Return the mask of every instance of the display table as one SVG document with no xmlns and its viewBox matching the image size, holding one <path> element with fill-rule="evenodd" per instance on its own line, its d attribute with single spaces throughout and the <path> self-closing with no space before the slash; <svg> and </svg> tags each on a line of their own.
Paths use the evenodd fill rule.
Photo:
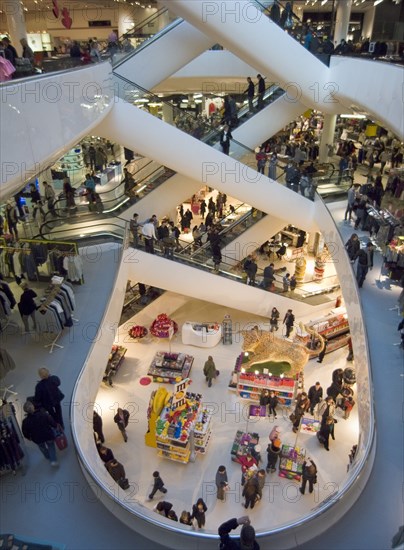
<svg viewBox="0 0 404 550">
<path fill-rule="evenodd" d="M 303 464 L 305 460 L 306 453 L 305 450 L 299 447 L 294 447 L 287 445 L 283 445 L 281 451 L 280 461 L 279 466 L 279 476 L 293 480 L 300 481 L 303 469 Z"/>
<path fill-rule="evenodd" d="M 152 377 L 153 382 L 168 383 L 173 384 L 188 377 L 191 370 L 194 358 L 192 356 L 181 353 L 177 354 L 178 353 L 157 352 L 149 368 L 147 375 Z"/>
<path fill-rule="evenodd" d="M 112 347 L 111 351 L 103 379 L 104 382 L 108 383 L 111 387 L 113 386 L 112 382 L 112 378 L 116 373 L 119 369 L 128 348 L 121 346 L 115 346 Z"/>
<path fill-rule="evenodd" d="M 193 345 L 198 347 L 209 348 L 216 346 L 220 342 L 222 335 L 221 325 L 218 323 L 203 323 L 185 322 L 182 327 L 182 343 L 188 345 Z"/>
<path fill-rule="evenodd" d="M 232 461 L 237 461 L 238 456 L 244 456 L 249 453 L 253 453 L 255 447 L 259 442 L 259 435 L 256 433 L 246 433 L 238 429 L 232 447 L 231 451 L 231 455 Z"/>
<path fill-rule="evenodd" d="M 99 185 L 103 186 L 122 173 L 122 166 L 120 162 L 118 163 L 113 165 L 109 165 L 101 172 L 95 174 L 96 176 L 99 180 Z"/>
</svg>

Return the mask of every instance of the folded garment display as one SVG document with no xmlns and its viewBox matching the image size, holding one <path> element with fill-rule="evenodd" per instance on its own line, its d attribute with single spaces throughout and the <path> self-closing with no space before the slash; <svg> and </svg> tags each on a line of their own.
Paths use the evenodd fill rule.
<svg viewBox="0 0 404 550">
<path fill-rule="evenodd" d="M 154 336 L 160 338 L 169 338 L 171 334 L 174 334 L 178 332 L 178 324 L 174 321 L 169 318 L 166 314 L 159 314 L 153 322 L 150 328 L 150 333 Z"/>
</svg>

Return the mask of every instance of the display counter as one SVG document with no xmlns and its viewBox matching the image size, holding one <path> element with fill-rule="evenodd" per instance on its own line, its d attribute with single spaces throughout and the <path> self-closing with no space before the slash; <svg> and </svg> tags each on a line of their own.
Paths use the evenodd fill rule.
<svg viewBox="0 0 404 550">
<path fill-rule="evenodd" d="M 250 453 L 254 453 L 254 448 L 259 442 L 259 435 L 256 433 L 246 433 L 240 430 L 238 430 L 232 445 L 231 451 L 231 455 L 232 461 L 237 462 L 239 456 L 245 456 Z"/>
<path fill-rule="evenodd" d="M 279 466 L 279 476 L 282 477 L 293 480 L 300 481 L 302 476 L 303 468 L 303 464 L 305 460 L 306 454 L 305 450 L 299 447 L 295 447 L 287 445 L 283 445 L 281 451 Z"/>
<path fill-rule="evenodd" d="M 152 377 L 153 382 L 168 383 L 173 384 L 188 377 L 191 370 L 194 358 L 192 356 L 180 353 L 157 352 L 149 368 L 147 375 Z"/>
<path fill-rule="evenodd" d="M 185 322 L 182 327 L 182 343 L 188 345 L 193 345 L 198 347 L 209 348 L 216 346 L 220 342 L 222 335 L 221 325 L 218 323 L 203 323 Z"/>
</svg>

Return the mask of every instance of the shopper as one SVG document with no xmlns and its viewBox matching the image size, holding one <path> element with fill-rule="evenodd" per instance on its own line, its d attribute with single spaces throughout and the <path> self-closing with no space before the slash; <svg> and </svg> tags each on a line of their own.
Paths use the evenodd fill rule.
<svg viewBox="0 0 404 550">
<path fill-rule="evenodd" d="M 223 464 L 218 468 L 215 479 L 215 483 L 217 488 L 217 499 L 222 500 L 220 501 L 225 501 L 225 492 L 228 485 L 228 477 L 227 473 L 226 468 Z"/>
<path fill-rule="evenodd" d="M 192 521 L 190 512 L 183 510 L 185 511 L 182 511 L 179 521 L 179 523 L 190 526 L 192 526 Z"/>
<path fill-rule="evenodd" d="M 327 338 L 323 337 L 323 347 L 320 353 L 319 354 L 317 362 L 320 363 L 322 363 L 325 355 L 327 351 L 327 348 L 328 342 Z"/>
<path fill-rule="evenodd" d="M 255 538 L 255 530 L 250 524 L 250 520 L 248 516 L 244 516 L 239 518 L 233 518 L 223 523 L 219 526 L 218 533 L 220 537 L 220 546 L 221 550 L 260 550 L 260 547 Z M 230 538 L 229 534 L 232 530 L 236 529 L 240 524 L 242 527 L 239 540 L 237 540 Z"/>
<path fill-rule="evenodd" d="M 252 255 L 248 255 L 244 263 L 243 268 L 247 275 L 247 279 L 246 281 L 248 285 L 255 286 L 255 280 L 258 267 L 254 257 Z"/>
<path fill-rule="evenodd" d="M 58 426 L 49 413 L 42 409 L 40 410 L 36 410 L 34 404 L 28 400 L 24 405 L 23 409 L 26 415 L 22 422 L 22 432 L 25 438 L 35 443 L 52 466 L 58 466 L 56 455 L 56 450 L 54 440 L 55 439 L 54 430 Z"/>
<path fill-rule="evenodd" d="M 256 473 L 256 477 L 258 485 L 258 499 L 260 500 L 262 499 L 262 495 L 265 484 L 266 478 L 266 473 L 265 469 L 261 469 Z"/>
<path fill-rule="evenodd" d="M 274 272 L 274 265 L 275 264 L 271 263 L 269 265 L 264 268 L 263 275 L 263 280 L 260 286 L 266 290 L 271 290 L 273 283 L 275 279 Z"/>
<path fill-rule="evenodd" d="M 354 232 L 345 244 L 345 247 L 349 258 L 351 262 L 354 262 L 357 256 L 357 254 L 360 249 L 360 243 L 358 235 Z"/>
<path fill-rule="evenodd" d="M 310 411 L 311 415 L 314 415 L 314 410 L 316 406 L 320 403 L 323 397 L 323 389 L 320 384 L 320 382 L 316 382 L 315 385 L 314 385 L 310 387 L 308 392 L 308 396 L 310 403 Z"/>
<path fill-rule="evenodd" d="M 296 289 L 297 283 L 296 277 L 294 273 L 290 278 L 289 281 L 290 291 L 292 292 Z"/>
<path fill-rule="evenodd" d="M 351 221 L 352 215 L 352 214 L 354 207 L 356 195 L 356 189 L 353 183 L 348 190 L 347 199 L 347 207 L 345 212 L 344 219 L 346 222 L 347 220 Z"/>
<path fill-rule="evenodd" d="M 125 442 L 127 442 L 128 439 L 126 431 L 126 428 L 128 425 L 130 414 L 126 409 L 118 408 L 116 413 L 114 417 L 114 421 L 117 425 L 117 426 L 121 433 Z"/>
<path fill-rule="evenodd" d="M 230 143 L 230 142 L 233 138 L 229 126 L 225 124 L 222 131 L 221 130 L 220 139 L 220 144 L 222 148 L 222 152 L 226 155 L 229 155 Z"/>
<path fill-rule="evenodd" d="M 257 77 L 258 82 L 257 85 L 258 89 L 257 104 L 257 111 L 261 110 L 264 106 L 265 83 L 265 81 L 261 74 L 258 74 Z"/>
<path fill-rule="evenodd" d="M 5 218 L 7 222 L 8 227 L 8 231 L 14 238 L 16 241 L 18 238 L 18 229 L 17 231 L 18 215 L 17 208 L 8 200 L 5 211 Z"/>
<path fill-rule="evenodd" d="M 95 182 L 93 178 L 90 174 L 87 173 L 85 177 L 85 182 L 84 184 L 88 198 L 90 204 L 92 204 L 95 200 L 95 186 L 96 188 Z"/>
<path fill-rule="evenodd" d="M 103 425 L 102 418 L 94 409 L 93 414 L 93 430 L 97 436 L 98 440 L 102 443 L 106 442 L 105 441 L 105 440 L 103 432 Z"/>
<path fill-rule="evenodd" d="M 148 220 L 147 222 L 143 224 L 142 230 L 142 234 L 144 238 L 145 244 L 145 250 L 147 253 L 154 254 L 154 241 L 158 241 L 155 231 L 155 226 L 152 220 Z"/>
<path fill-rule="evenodd" d="M 202 498 L 199 498 L 196 503 L 196 504 L 193 505 L 192 509 L 191 520 L 195 519 L 197 523 L 198 528 L 201 529 L 205 526 L 205 520 L 206 522 L 205 514 L 207 510 L 207 507 Z"/>
<path fill-rule="evenodd" d="M 36 385 L 35 392 L 35 402 L 49 413 L 58 425 L 59 424 L 64 430 L 64 425 L 62 415 L 61 402 L 65 396 L 59 389 L 61 382 L 59 378 L 55 375 L 50 375 L 49 370 L 43 367 L 38 370 L 38 373 L 41 379 Z"/>
<path fill-rule="evenodd" d="M 280 314 L 276 307 L 273 307 L 271 311 L 270 322 L 270 332 L 278 331 L 279 327 L 278 325 L 279 321 Z"/>
<path fill-rule="evenodd" d="M 139 227 L 141 226 L 139 222 L 139 218 L 137 213 L 133 213 L 133 217 L 130 221 L 130 226 L 129 226 L 133 239 L 133 247 L 138 248 L 139 244 Z"/>
<path fill-rule="evenodd" d="M 317 437 L 319 441 L 324 447 L 329 452 L 329 438 L 331 434 L 332 439 L 335 439 L 334 434 L 334 420 L 332 416 L 326 418 L 325 424 L 324 422 L 320 429 L 317 433 Z"/>
<path fill-rule="evenodd" d="M 272 443 L 273 442 L 280 439 L 281 429 L 280 427 L 276 425 L 271 431 L 269 435 L 269 439 Z"/>
<path fill-rule="evenodd" d="M 34 290 L 30 289 L 27 282 L 21 282 L 20 287 L 23 291 L 18 304 L 18 308 L 21 315 L 24 326 L 25 333 L 30 333 L 28 320 L 29 316 L 33 322 L 33 329 L 35 332 L 37 328 L 36 321 L 36 312 L 37 306 L 34 299 L 38 296 L 37 295 Z"/>
<path fill-rule="evenodd" d="M 269 473 L 269 472 L 274 473 L 276 470 L 276 465 L 281 452 L 281 442 L 279 439 L 275 439 L 267 445 L 267 463 L 266 472 Z"/>
<path fill-rule="evenodd" d="M 309 483 L 309 493 L 312 493 L 314 489 L 314 486 L 317 482 L 317 469 L 316 465 L 311 458 L 307 457 L 303 464 L 302 475 L 302 484 L 299 490 L 303 496 L 304 495 L 307 482 Z M 307 465 L 308 460 L 310 463 L 310 465 Z"/>
<path fill-rule="evenodd" d="M 76 209 L 75 198 L 74 199 L 76 190 L 71 186 L 70 181 L 68 177 L 66 177 L 63 181 L 63 193 L 65 198 L 66 204 L 66 208 L 68 211 L 71 210 Z"/>
<path fill-rule="evenodd" d="M 178 518 L 174 510 L 170 510 L 168 513 L 167 518 L 172 520 L 178 522 Z"/>
<path fill-rule="evenodd" d="M 243 95 L 247 95 L 248 100 L 249 112 L 252 113 L 254 112 L 253 100 L 254 98 L 254 89 L 255 87 L 253 82 L 252 81 L 251 77 L 247 77 L 247 81 L 248 85 L 247 89 L 243 92 Z"/>
<path fill-rule="evenodd" d="M 318 415 L 321 421 L 321 424 L 325 424 L 327 418 L 331 416 L 332 417 L 334 416 L 336 407 L 336 403 L 334 399 L 330 396 L 327 396 L 325 400 L 320 404 L 318 411 Z"/>
<path fill-rule="evenodd" d="M 259 490 L 257 478 L 253 476 L 247 479 L 243 488 L 242 495 L 245 499 L 244 507 L 247 509 L 249 507 L 254 508 L 255 504 L 258 499 Z"/>
<path fill-rule="evenodd" d="M 206 210 L 207 210 L 207 205 L 205 200 L 203 199 L 200 204 L 200 214 L 202 219 L 204 219 Z"/>
<path fill-rule="evenodd" d="M 246 455 L 238 455 L 236 461 L 240 463 L 241 464 L 242 474 L 241 480 L 241 484 L 243 487 L 246 479 L 246 473 L 250 468 L 257 467 L 257 462 L 249 451 Z"/>
<path fill-rule="evenodd" d="M 373 268 L 373 263 L 374 247 L 372 243 L 368 242 L 365 250 L 361 249 L 357 252 L 356 258 L 358 259 L 356 277 L 359 289 L 360 287 L 361 289 L 366 278 L 368 271 Z"/>
<path fill-rule="evenodd" d="M 286 333 L 285 337 L 289 339 L 290 334 L 293 330 L 294 323 L 295 319 L 292 309 L 288 309 L 286 314 L 285 315 L 283 322 L 286 328 Z"/>
<path fill-rule="evenodd" d="M 276 153 L 272 153 L 270 158 L 269 160 L 268 177 L 273 180 L 277 180 L 277 170 L 278 158 Z"/>
<path fill-rule="evenodd" d="M 205 363 L 203 370 L 206 380 L 207 383 L 208 381 L 208 387 L 212 387 L 212 380 L 217 378 L 217 370 L 214 362 L 212 356 L 208 356 L 208 360 Z"/>
<path fill-rule="evenodd" d="M 168 515 L 171 510 L 173 505 L 170 502 L 166 501 L 161 501 L 157 503 L 157 504 L 154 508 L 154 509 L 157 513 L 166 517 L 168 517 Z"/>
<path fill-rule="evenodd" d="M 269 403 L 268 401 L 269 409 L 268 416 L 270 417 L 273 413 L 275 421 L 277 419 L 277 415 L 276 408 L 278 404 L 278 399 L 275 394 L 275 392 L 271 390 L 269 396 Z"/>
<path fill-rule="evenodd" d="M 43 182 L 44 190 L 44 195 L 47 205 L 48 211 L 51 213 L 52 217 L 56 218 L 57 214 L 54 206 L 55 200 L 55 192 L 52 186 L 45 181 Z"/>
<path fill-rule="evenodd" d="M 278 260 L 282 260 L 284 255 L 286 254 L 286 248 L 285 244 L 281 243 L 281 245 L 277 251 L 276 253 Z"/>
<path fill-rule="evenodd" d="M 310 402 L 306 393 L 307 392 L 302 392 L 297 396 L 296 403 L 294 412 L 290 418 L 292 422 L 293 426 L 293 432 L 297 433 L 299 429 L 301 420 L 304 415 L 308 410 L 310 406 Z"/>
<path fill-rule="evenodd" d="M 288 273 L 286 273 L 283 278 L 282 280 L 283 286 L 283 292 L 285 293 L 289 292 L 291 283 L 290 282 L 290 274 Z"/>
<path fill-rule="evenodd" d="M 118 461 L 115 458 L 104 464 L 108 472 L 114 480 L 121 487 L 126 489 L 130 487 L 126 478 L 126 473 L 123 465 Z"/>
<path fill-rule="evenodd" d="M 356 216 L 355 224 L 354 227 L 356 231 L 359 227 L 360 224 L 362 232 L 364 229 L 367 216 L 367 208 L 368 198 L 366 195 L 362 195 L 360 199 L 355 212 Z"/>
<path fill-rule="evenodd" d="M 152 500 L 156 492 L 159 491 L 165 494 L 167 493 L 167 489 L 165 488 L 164 483 L 158 471 L 154 471 L 153 474 L 153 488 L 150 494 L 149 495 L 149 499 Z"/>
</svg>

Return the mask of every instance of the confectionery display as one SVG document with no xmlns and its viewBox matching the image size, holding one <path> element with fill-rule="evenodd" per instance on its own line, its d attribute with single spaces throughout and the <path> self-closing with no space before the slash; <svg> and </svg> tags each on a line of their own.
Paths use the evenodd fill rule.
<svg viewBox="0 0 404 550">
<path fill-rule="evenodd" d="M 254 447 L 259 443 L 259 433 L 246 433 L 238 429 L 231 449 L 231 457 L 233 461 L 237 461 L 237 457 L 246 455 L 254 451 Z"/>
<path fill-rule="evenodd" d="M 143 326 L 136 325 L 132 327 L 131 327 L 128 332 L 129 335 L 132 339 L 139 340 L 147 336 L 148 332 L 147 328 Z"/>
<path fill-rule="evenodd" d="M 147 374 L 152 377 L 154 382 L 163 382 L 173 384 L 188 377 L 191 370 L 194 358 L 189 355 L 181 353 L 175 353 L 157 352 L 152 362 Z"/>
<path fill-rule="evenodd" d="M 287 445 L 283 445 L 281 451 L 281 456 L 279 466 L 279 476 L 287 478 L 293 480 L 300 481 L 303 469 L 303 464 L 305 460 L 306 453 L 305 450 L 300 447 L 294 447 Z"/>
<path fill-rule="evenodd" d="M 178 324 L 174 321 L 169 318 L 166 314 L 159 314 L 153 322 L 150 328 L 150 333 L 154 336 L 158 338 L 169 338 L 171 334 L 171 330 L 173 335 L 178 332 Z"/>
</svg>

